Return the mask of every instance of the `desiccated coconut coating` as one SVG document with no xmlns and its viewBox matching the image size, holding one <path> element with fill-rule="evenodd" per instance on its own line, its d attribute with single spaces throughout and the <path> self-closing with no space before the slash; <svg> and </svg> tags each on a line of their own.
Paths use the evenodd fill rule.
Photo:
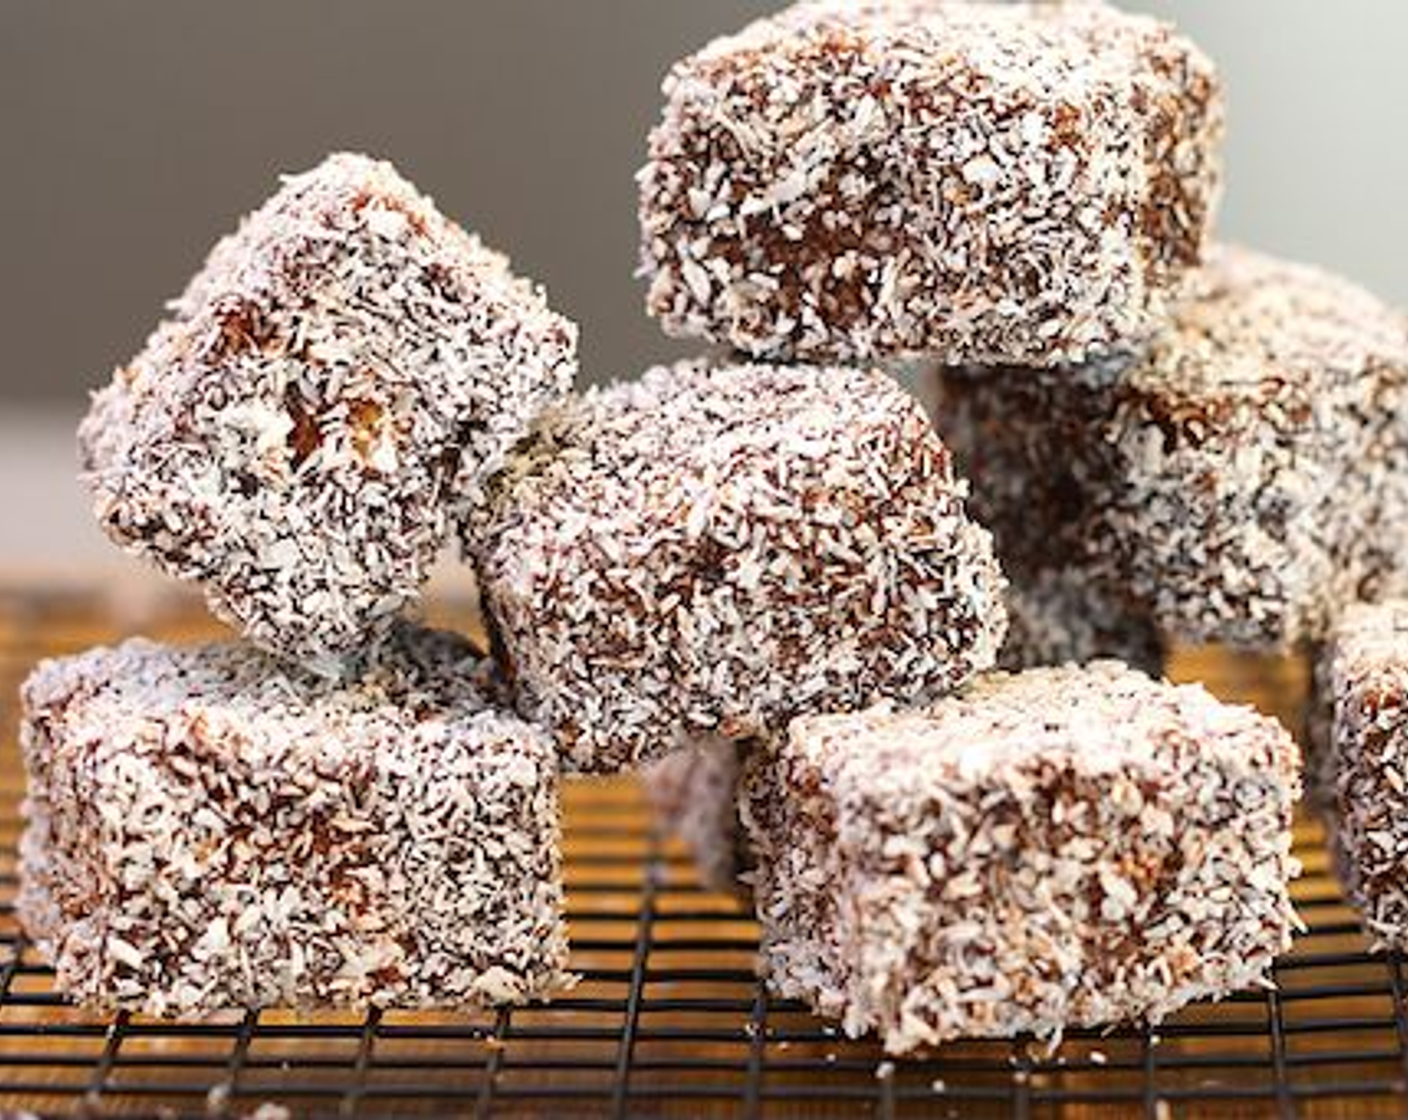
<svg viewBox="0 0 1408 1120">
<path fill-rule="evenodd" d="M 97 395 L 80 434 L 83 467 L 98 519 L 111 538 L 181 579 L 201 582 L 214 612 L 266 649 L 331 673 L 418 598 L 429 566 L 445 542 L 455 505 L 477 501 L 482 474 L 496 466 L 539 409 L 569 391 L 575 368 L 575 328 L 548 308 L 541 291 L 511 275 L 507 261 L 443 216 L 388 164 L 353 155 L 335 155 L 307 174 L 288 178 L 280 191 L 219 245 L 142 352 Z"/>
<path fill-rule="evenodd" d="M 470 648 L 452 637 L 408 628 L 394 630 L 357 684 L 340 685 L 281 665 L 244 643 L 177 649 L 139 640 L 40 665 L 23 688 L 22 743 L 29 780 L 18 909 L 25 927 L 56 970 L 59 990 L 86 1007 L 189 1017 L 229 1008 L 363 1006 L 418 1008 L 514 1003 L 545 996 L 564 982 L 567 945 L 561 888 L 556 753 L 548 738 L 522 721 L 492 710 L 471 682 L 482 667 Z"/>
<path fill-rule="evenodd" d="M 1016 671 L 1035 667 L 1081 664 L 1100 659 L 1115 659 L 1156 677 L 1163 674 L 1165 654 L 1161 640 L 1147 617 L 1112 595 L 1090 585 L 1081 572 L 1068 568 L 1050 568 L 1012 576 L 1006 598 L 1010 626 L 997 663 L 1000 668 Z"/>
<path fill-rule="evenodd" d="M 1361 911 L 1366 929 L 1379 947 L 1408 948 L 1408 600 L 1393 600 L 1378 606 L 1359 604 L 1344 611 L 1326 648 L 1321 679 L 1328 688 L 1323 700 L 1330 705 L 1331 732 L 1312 769 L 1312 781 L 1320 786 L 1322 807 L 1328 810 L 1332 847 L 1349 898 Z"/>
<path fill-rule="evenodd" d="M 682 839 L 689 850 L 705 886 L 717 890 L 737 890 L 740 876 L 752 863 L 739 825 L 737 797 L 743 745 L 724 739 L 708 739 L 686 746 L 648 765 L 640 775 L 659 828 Z"/>
<path fill-rule="evenodd" d="M 762 735 L 808 708 L 844 710 L 886 697 L 907 701 L 945 693 L 992 665 L 1005 628 L 1001 577 L 987 532 L 971 522 L 964 509 L 966 490 L 919 405 L 885 375 L 860 370 L 747 366 L 713 368 L 696 361 L 650 371 L 639 381 L 589 393 L 545 415 L 534 442 L 498 480 L 487 511 L 466 529 L 467 552 L 475 559 L 483 601 L 524 714 L 552 728 L 576 768 L 603 771 L 651 760 L 686 742 L 713 735 L 736 739 Z"/>
<path fill-rule="evenodd" d="M 938 426 L 975 485 L 975 514 L 992 528 L 1014 580 L 1052 560 L 1080 571 L 1096 586 L 1127 598 L 1171 641 L 1214 642 L 1273 649 L 1323 637 L 1340 607 L 1361 598 L 1377 599 L 1408 585 L 1408 319 L 1343 279 L 1241 249 L 1219 248 L 1166 329 L 1138 355 L 1059 370 L 936 371 Z"/>
<path fill-rule="evenodd" d="M 775 990 L 842 1021 L 849 1034 L 878 1031 L 888 1051 L 901 1054 L 959 1037 L 1058 1036 L 1067 1028 L 1160 1019 L 1186 1003 L 1266 981 L 1275 956 L 1289 947 L 1294 919 L 1286 883 L 1300 869 L 1291 855 L 1291 808 L 1299 792 L 1298 750 L 1281 725 L 1248 709 L 1221 705 L 1199 687 L 1163 685 L 1112 661 L 990 677 L 924 711 L 900 715 L 887 710 L 799 719 L 773 751 L 753 755 L 744 776 L 743 813 L 759 863 L 754 879 L 765 972 Z"/>
<path fill-rule="evenodd" d="M 1000 361 L 1044 364 L 1075 360 L 1149 332 L 1185 270 L 1200 260 L 1219 191 L 1223 107 L 1213 66 L 1197 48 L 1163 24 L 1097 3 L 997 3 L 954 0 L 824 0 L 800 4 L 715 43 L 675 67 L 664 84 L 666 105 L 640 176 L 643 274 L 649 279 L 648 309 L 674 335 L 715 339 L 753 356 L 775 360 L 860 360 L 924 353 L 943 361 Z"/>
</svg>

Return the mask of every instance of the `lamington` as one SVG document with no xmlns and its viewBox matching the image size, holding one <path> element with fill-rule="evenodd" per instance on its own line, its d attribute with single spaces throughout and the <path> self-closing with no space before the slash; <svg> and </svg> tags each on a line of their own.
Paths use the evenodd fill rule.
<svg viewBox="0 0 1408 1120">
<path fill-rule="evenodd" d="M 1010 569 L 1006 602 L 1009 620 L 1008 632 L 997 665 L 1011 671 L 1070 664 L 1083 665 L 1095 660 L 1118 660 L 1157 678 L 1164 673 L 1167 649 L 1145 611 L 1132 606 L 1116 593 L 1094 584 L 1078 568 L 1042 566 L 1034 570 Z"/>
<path fill-rule="evenodd" d="M 809 709 L 848 710 L 887 698 L 909 703 L 945 694 L 993 664 L 1004 633 L 1003 581 L 988 534 L 965 512 L 966 487 L 918 403 L 885 375 L 860 369 L 711 364 L 696 361 L 650 370 L 639 380 L 589 392 L 545 414 L 532 439 L 495 481 L 482 515 L 468 519 L 464 533 L 501 664 L 518 693 L 520 712 L 555 733 L 569 765 L 581 771 L 610 771 L 651 761 L 702 737 L 743 739 L 766 734 Z"/>
<path fill-rule="evenodd" d="M 308 173 L 287 178 L 276 194 L 219 244 L 142 351 L 97 394 L 80 432 L 81 460 L 98 522 L 117 543 L 179 578 L 201 585 L 214 612 L 268 651 L 331 674 L 345 671 L 357 651 L 418 600 L 429 567 L 446 542 L 458 508 L 475 501 L 484 481 L 542 407 L 568 392 L 575 372 L 576 327 L 550 309 L 541 290 L 511 274 L 507 261 L 439 212 L 387 163 L 339 153 Z"/>
<path fill-rule="evenodd" d="M 813 0 L 755 23 L 675 65 L 664 84 L 665 107 L 639 178 L 643 274 L 648 282 L 647 308 L 671 335 L 714 340 L 756 358 L 779 361 L 860 362 L 923 354 L 942 362 L 1004 362 L 1041 365 L 1078 361 L 1151 333 L 1190 267 L 1200 263 L 1220 193 L 1223 104 L 1216 70 L 1199 48 L 1165 24 L 1099 3 L 999 3 L 956 0 Z"/>
<path fill-rule="evenodd" d="M 656 760 L 641 771 L 641 779 L 658 829 L 683 841 L 704 887 L 718 891 L 736 891 L 743 888 L 739 878 L 753 866 L 739 822 L 737 799 L 743 759 L 752 746 L 723 739 L 703 739 Z"/>
<path fill-rule="evenodd" d="M 422 1008 L 515 1004 L 547 996 L 567 983 L 556 750 L 547 735 L 492 706 L 475 682 L 488 668 L 459 638 L 402 624 L 389 634 L 358 682 L 345 684 L 283 665 L 244 642 L 177 648 L 140 640 L 40 664 L 23 688 L 22 747 L 30 785 L 21 844 L 19 917 L 41 954 L 55 967 L 57 990 L 84 1007 L 191 1019 L 227 1009 Z"/>
<path fill-rule="evenodd" d="M 1157 1021 L 1187 1003 L 1266 982 L 1275 957 L 1289 947 L 1295 921 L 1287 885 L 1299 868 L 1291 854 L 1292 809 L 1300 787 L 1298 749 L 1280 724 L 1249 709 L 1222 705 L 1199 687 L 1162 684 L 1116 662 L 988 675 L 960 694 L 917 712 L 887 710 L 798 719 L 772 750 L 751 755 L 744 780 L 743 815 L 759 865 L 753 875 L 765 974 L 776 993 L 805 1001 L 853 1035 L 875 1030 L 891 1053 L 904 1054 L 962 1037 L 1059 1036 L 1068 1028 Z"/>
<path fill-rule="evenodd" d="M 1319 745 L 1311 775 L 1329 822 L 1332 850 L 1349 898 L 1361 912 L 1366 930 L 1379 948 L 1404 949 L 1408 941 L 1408 599 L 1395 599 L 1377 605 L 1357 604 L 1345 610 L 1325 646 L 1319 679 L 1326 689 L 1321 697 L 1330 731 Z"/>
<path fill-rule="evenodd" d="M 1408 317 L 1345 279 L 1241 248 L 1220 246 L 1166 326 L 1144 348 L 1060 370 L 930 366 L 936 423 L 975 486 L 976 515 L 991 528 L 1016 585 L 1053 563 L 1079 573 L 1088 586 L 1154 626 L 1166 642 L 1219 643 L 1270 652 L 1321 640 L 1344 605 L 1404 593 L 1408 578 Z"/>
</svg>

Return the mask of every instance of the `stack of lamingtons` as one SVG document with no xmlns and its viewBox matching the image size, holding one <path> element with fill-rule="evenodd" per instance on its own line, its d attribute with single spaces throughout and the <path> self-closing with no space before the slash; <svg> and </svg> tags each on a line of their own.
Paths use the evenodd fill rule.
<svg viewBox="0 0 1408 1120">
<path fill-rule="evenodd" d="M 526 283 L 383 164 L 342 155 L 295 179 L 218 246 L 141 353 L 96 399 L 80 439 L 98 518 L 117 542 L 203 590 L 242 641 L 186 650 L 136 642 L 41 666 L 25 687 L 24 747 L 31 781 L 20 913 L 68 992 L 86 1003 L 178 1015 L 267 1006 L 450 1006 L 541 999 L 566 982 L 557 776 L 637 768 L 717 883 L 746 876 L 763 929 L 762 967 L 774 987 L 903 1052 L 951 1039 L 1143 1020 L 1262 981 L 1292 936 L 1290 818 L 1300 787 L 1299 751 L 1276 721 L 1157 679 L 1167 641 L 1220 642 L 1275 649 L 1328 641 L 1340 703 L 1316 772 L 1351 799 L 1372 784 L 1389 808 L 1346 818 L 1341 853 L 1382 935 L 1408 924 L 1408 876 L 1381 842 L 1404 765 L 1364 741 L 1384 729 L 1382 675 L 1408 662 L 1383 607 L 1350 607 L 1408 586 L 1408 320 L 1343 281 L 1209 241 L 1219 187 L 1222 102 L 1213 67 L 1171 28 L 1094 2 L 998 4 L 957 0 L 818 0 L 756 24 L 676 66 L 640 184 L 648 306 L 671 333 L 723 344 L 713 355 L 574 395 L 575 331 Z M 431 561 L 451 537 L 476 571 L 492 655 L 410 621 Z M 934 418 L 880 368 L 919 368 Z"/>
<path fill-rule="evenodd" d="M 90 1005 L 187 1016 L 225 1008 L 380 1004 L 417 1007 L 544 997 L 563 981 L 567 950 L 559 873 L 557 752 L 546 733 L 509 712 L 497 673 L 462 640 L 403 620 L 456 517 L 478 499 L 541 407 L 569 391 L 575 370 L 575 330 L 499 257 L 445 218 L 387 165 L 341 155 L 294 179 L 217 247 L 141 352 L 96 398 L 79 435 L 84 470 L 102 526 L 127 549 L 202 587 L 215 613 L 243 631 L 245 642 L 176 649 L 139 640 L 39 666 L 24 687 L 22 741 L 29 778 L 19 911 L 29 933 L 55 966 L 59 989 Z"/>
<path fill-rule="evenodd" d="M 648 303 L 672 333 L 705 336 L 758 359 L 881 361 L 918 376 L 936 428 L 972 485 L 970 511 L 991 533 L 1008 581 L 1004 669 L 919 712 L 805 718 L 746 743 L 720 735 L 655 765 L 646 778 L 659 810 L 689 841 L 710 881 L 750 883 L 764 928 L 764 966 L 778 987 L 904 1047 L 949 1036 L 1157 1015 L 1192 995 L 1251 980 L 1287 934 L 1284 852 L 1272 856 L 1298 781 L 1291 747 L 1230 743 L 1238 732 L 1189 708 L 1195 694 L 1154 684 L 1169 643 L 1219 643 L 1274 654 L 1320 646 L 1339 627 L 1322 658 L 1322 725 L 1338 698 L 1336 735 L 1323 734 L 1314 772 L 1332 814 L 1345 877 L 1380 940 L 1408 942 L 1408 782 L 1408 638 L 1368 643 L 1396 608 L 1352 608 L 1408 589 L 1408 319 L 1345 280 L 1213 240 L 1224 109 L 1214 67 L 1170 28 L 1093 3 L 857 2 L 807 3 L 716 43 L 674 69 L 642 185 Z M 1209 753 L 1195 762 L 1171 744 L 1187 740 Z M 1387 758 L 1369 736 L 1392 726 Z"/>
</svg>

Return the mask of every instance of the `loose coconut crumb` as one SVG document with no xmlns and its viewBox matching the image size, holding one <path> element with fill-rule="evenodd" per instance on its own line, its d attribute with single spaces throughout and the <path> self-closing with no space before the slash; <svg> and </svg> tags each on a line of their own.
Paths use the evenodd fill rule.
<svg viewBox="0 0 1408 1120">
<path fill-rule="evenodd" d="M 286 179 L 280 191 L 219 244 L 143 351 L 97 395 L 79 434 L 83 467 L 100 524 L 116 542 L 179 578 L 202 584 L 213 611 L 264 648 L 331 673 L 400 612 L 415 601 L 458 509 L 478 501 L 483 474 L 496 468 L 540 408 L 569 391 L 575 370 L 575 327 L 549 309 L 541 291 L 510 274 L 508 262 L 441 214 L 387 163 L 337 154 L 309 173 Z"/>
<path fill-rule="evenodd" d="M 675 66 L 664 84 L 665 108 L 640 177 L 643 273 L 649 281 L 648 308 L 674 336 L 710 338 L 766 360 L 868 360 L 923 353 L 944 361 L 1004 361 L 1046 365 L 1077 360 L 1150 333 L 1187 269 L 1200 261 L 1219 195 L 1223 107 L 1211 61 L 1169 26 L 1098 3 L 967 3 L 956 0 L 822 0 L 798 5 L 718 41 Z"/>
<path fill-rule="evenodd" d="M 1116 662 L 991 676 L 923 711 L 900 714 L 881 707 L 858 715 L 800 718 L 773 751 L 753 754 L 744 779 L 743 815 L 759 860 L 755 881 L 765 972 L 779 994 L 802 999 L 853 1035 L 877 1030 L 890 1053 L 902 1054 L 962 1037 L 1006 1037 L 1025 1032 L 1057 1039 L 1065 1029 L 1161 1019 L 1187 1003 L 1266 982 L 1275 957 L 1289 947 L 1295 920 L 1286 884 L 1300 869 L 1291 855 L 1291 810 L 1300 790 L 1298 750 L 1281 725 L 1248 709 L 1221 705 L 1199 687 L 1160 684 Z"/>
<path fill-rule="evenodd" d="M 887 698 L 908 702 L 947 693 L 993 663 L 1005 629 L 1001 576 L 986 532 L 967 518 L 966 490 L 918 404 L 880 373 L 848 369 L 716 366 L 693 362 L 650 371 L 639 381 L 589 393 L 546 415 L 532 444 L 497 481 L 485 515 L 471 520 L 465 534 L 503 663 L 518 691 L 522 713 L 555 731 L 572 766 L 600 771 L 646 762 L 702 737 L 747 738 L 765 734 L 802 710 L 846 710 Z"/>
<path fill-rule="evenodd" d="M 21 851 L 19 917 L 55 971 L 58 990 L 87 1008 L 190 1017 L 226 1009 L 344 1007 L 421 1008 L 516 1003 L 546 996 L 567 981 L 556 754 L 549 738 L 514 717 L 498 713 L 472 682 L 484 668 L 469 646 L 450 636 L 401 626 L 374 655 L 361 682 L 344 686 L 279 664 L 244 644 L 173 648 L 138 640 L 40 665 L 24 686 L 21 738 L 29 780 Z"/>
</svg>

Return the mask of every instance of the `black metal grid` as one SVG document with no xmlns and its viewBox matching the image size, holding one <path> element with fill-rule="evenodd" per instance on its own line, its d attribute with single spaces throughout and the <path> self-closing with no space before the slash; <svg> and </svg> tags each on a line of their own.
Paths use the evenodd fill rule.
<svg viewBox="0 0 1408 1120">
<path fill-rule="evenodd" d="M 17 929 L 12 909 L 20 786 L 13 741 L 14 685 L 39 656 L 110 639 L 119 625 L 85 599 L 0 594 L 0 712 L 5 738 L 0 763 L 0 1108 L 55 1114 L 247 1115 L 264 1102 L 283 1104 L 295 1115 L 441 1114 L 590 1116 L 833 1115 L 996 1117 L 1335 1117 L 1408 1115 L 1408 967 L 1401 958 L 1370 955 L 1330 875 L 1319 829 L 1307 823 L 1297 837 L 1306 872 L 1295 892 L 1309 930 L 1277 969 L 1278 988 L 1191 1009 L 1153 1031 L 1075 1032 L 1054 1055 L 1029 1042 L 956 1044 L 925 1060 L 889 1062 L 872 1043 L 848 1041 L 795 1004 L 771 998 L 753 974 L 756 928 L 734 899 L 701 890 L 683 850 L 654 836 L 638 788 L 628 779 L 572 784 L 566 792 L 569 906 L 579 987 L 548 1006 L 495 1014 L 235 1015 L 198 1025 L 176 1025 L 123 1015 L 106 1020 L 73 1010 L 52 992 L 52 978 Z M 1293 705 L 1297 679 L 1259 667 L 1213 659 L 1184 668 L 1273 708 Z M 196 636 L 208 625 L 180 610 L 141 627 L 168 636 Z"/>
</svg>

